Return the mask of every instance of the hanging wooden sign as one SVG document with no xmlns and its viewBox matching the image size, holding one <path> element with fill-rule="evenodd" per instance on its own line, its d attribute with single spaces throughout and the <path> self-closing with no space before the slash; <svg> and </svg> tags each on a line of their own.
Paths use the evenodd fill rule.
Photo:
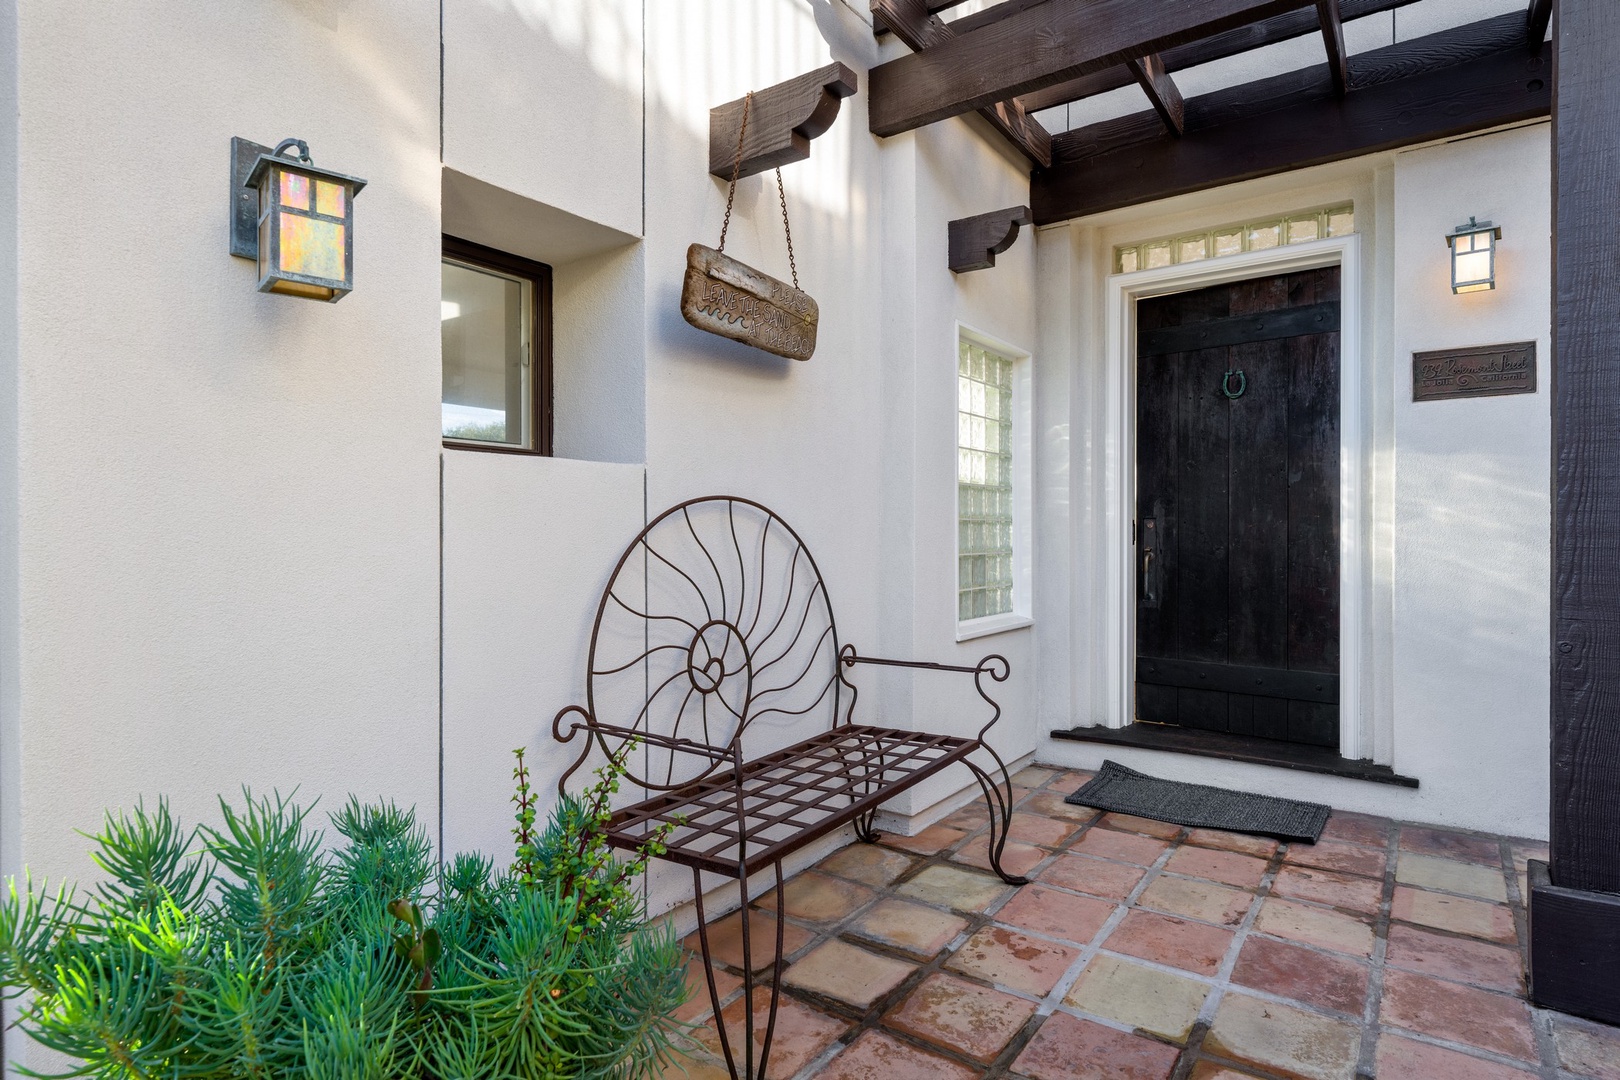
<svg viewBox="0 0 1620 1080">
<path fill-rule="evenodd" d="M 789 359 L 808 360 L 815 350 L 820 308 L 809 294 L 799 289 L 789 221 L 780 170 L 776 174 L 793 282 L 792 286 L 724 254 L 738 175 L 741 167 L 753 93 L 744 98 L 736 155 L 718 249 L 694 243 L 689 247 L 681 301 L 682 316 L 694 327 Z"/>
<path fill-rule="evenodd" d="M 693 243 L 689 248 L 681 305 L 682 316 L 694 327 L 791 359 L 806 360 L 815 352 L 819 307 L 809 294 L 761 272 L 713 248 Z"/>
</svg>

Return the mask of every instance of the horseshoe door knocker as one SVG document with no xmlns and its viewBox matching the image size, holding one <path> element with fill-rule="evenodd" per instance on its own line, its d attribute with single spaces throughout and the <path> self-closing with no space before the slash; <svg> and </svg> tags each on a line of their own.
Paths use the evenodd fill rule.
<svg viewBox="0 0 1620 1080">
<path fill-rule="evenodd" d="M 1234 400 L 1242 396 L 1246 390 L 1246 377 L 1242 369 L 1230 369 L 1224 373 L 1221 385 L 1222 394 L 1229 400 Z M 1231 387 L 1231 381 L 1234 374 L 1239 381 L 1235 392 Z"/>
</svg>

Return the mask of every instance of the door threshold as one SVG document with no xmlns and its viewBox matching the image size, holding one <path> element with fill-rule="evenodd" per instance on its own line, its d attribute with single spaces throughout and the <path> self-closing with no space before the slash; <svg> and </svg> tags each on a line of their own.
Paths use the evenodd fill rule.
<svg viewBox="0 0 1620 1080">
<path fill-rule="evenodd" d="M 1138 722 L 1124 728 L 1080 727 L 1050 731 L 1051 738 L 1199 756 L 1286 768 L 1416 789 L 1420 785 L 1418 779 L 1395 773 L 1392 768 L 1365 760 L 1342 758 L 1334 749 L 1173 726 Z"/>
</svg>

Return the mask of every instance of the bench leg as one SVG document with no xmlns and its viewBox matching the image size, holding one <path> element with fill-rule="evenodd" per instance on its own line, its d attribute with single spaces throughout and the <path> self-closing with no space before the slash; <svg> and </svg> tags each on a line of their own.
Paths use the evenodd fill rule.
<svg viewBox="0 0 1620 1080">
<path fill-rule="evenodd" d="M 1001 778 L 999 786 L 994 778 L 972 761 L 964 759 L 964 763 L 972 770 L 984 794 L 990 818 L 990 831 L 988 839 L 988 853 L 991 865 L 997 875 L 1009 885 L 1022 885 L 1028 883 L 1028 877 L 1009 874 L 1001 865 L 1001 857 L 1008 838 L 1012 808 L 1012 792 L 1010 780 L 1004 762 L 987 746 L 983 746 L 997 762 Z"/>
<path fill-rule="evenodd" d="M 785 919 L 784 877 L 781 862 L 773 863 L 777 903 L 775 944 L 768 1015 L 756 1070 L 754 1066 L 754 1025 L 753 1021 L 754 973 L 750 911 L 746 877 L 739 878 L 741 906 L 739 912 L 743 957 L 743 1031 L 742 1068 L 739 1072 L 737 1057 L 733 1052 L 721 1009 L 702 898 L 701 872 L 694 868 L 694 893 L 700 940 L 712 1009 L 712 1016 L 728 1071 L 733 1080 L 764 1080 L 779 1005 L 783 966 Z"/>
<path fill-rule="evenodd" d="M 875 809 L 857 817 L 854 822 L 855 831 L 858 840 L 865 843 L 874 843 L 878 841 L 879 834 L 874 827 L 876 813 Z"/>
</svg>

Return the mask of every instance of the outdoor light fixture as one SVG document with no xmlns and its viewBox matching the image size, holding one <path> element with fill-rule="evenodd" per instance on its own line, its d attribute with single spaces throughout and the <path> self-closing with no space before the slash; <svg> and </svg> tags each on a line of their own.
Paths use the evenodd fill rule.
<svg viewBox="0 0 1620 1080">
<path fill-rule="evenodd" d="M 255 259 L 259 270 L 259 291 L 336 302 L 353 289 L 353 199 L 367 181 L 313 166 L 306 142 L 288 138 L 272 149 L 245 139 L 232 138 L 232 218 L 231 255 Z"/>
<path fill-rule="evenodd" d="M 1495 244 L 1501 237 L 1501 229 L 1490 222 L 1478 222 L 1471 216 L 1466 224 L 1460 225 L 1445 237 L 1451 252 L 1451 282 L 1454 295 L 1495 289 Z"/>
</svg>

